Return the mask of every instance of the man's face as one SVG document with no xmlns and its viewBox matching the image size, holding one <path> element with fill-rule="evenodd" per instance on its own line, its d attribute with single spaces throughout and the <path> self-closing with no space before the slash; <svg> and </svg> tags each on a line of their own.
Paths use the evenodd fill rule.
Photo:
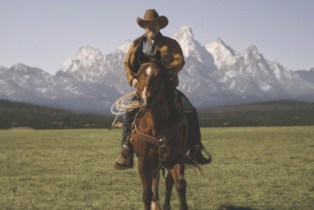
<svg viewBox="0 0 314 210">
<path fill-rule="evenodd" d="M 156 21 L 151 21 L 153 22 L 149 22 L 147 23 L 145 28 L 145 32 L 147 39 L 152 40 L 154 40 L 157 34 L 159 33 L 160 29 L 159 23 Z"/>
</svg>

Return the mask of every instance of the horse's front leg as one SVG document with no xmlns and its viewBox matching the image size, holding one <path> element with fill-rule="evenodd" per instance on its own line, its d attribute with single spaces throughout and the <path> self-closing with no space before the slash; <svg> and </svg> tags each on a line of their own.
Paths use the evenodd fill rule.
<svg viewBox="0 0 314 210">
<path fill-rule="evenodd" d="M 171 209 L 170 202 L 172 190 L 174 182 L 171 174 L 168 172 L 166 179 L 166 192 L 165 199 L 163 207 L 164 210 L 169 210 Z"/>
<path fill-rule="evenodd" d="M 154 170 L 152 182 L 153 200 L 152 198 L 151 209 L 154 210 L 160 210 L 161 208 L 159 201 L 159 193 L 158 188 L 160 175 L 160 171 L 157 169 L 155 170 Z"/>
<path fill-rule="evenodd" d="M 178 193 L 180 201 L 180 210 L 188 210 L 188 207 L 186 199 L 186 188 L 187 184 L 185 179 L 184 176 L 184 163 L 178 163 L 170 170 L 172 177 L 174 181 L 175 187 Z"/>
<path fill-rule="evenodd" d="M 143 191 L 143 196 L 144 208 L 145 210 L 149 210 L 151 209 L 152 195 L 153 195 L 152 190 L 152 173 L 149 173 L 149 168 L 150 168 L 147 164 L 147 160 L 146 162 L 143 158 L 139 157 L 138 160 L 138 168 L 142 183 Z"/>
</svg>

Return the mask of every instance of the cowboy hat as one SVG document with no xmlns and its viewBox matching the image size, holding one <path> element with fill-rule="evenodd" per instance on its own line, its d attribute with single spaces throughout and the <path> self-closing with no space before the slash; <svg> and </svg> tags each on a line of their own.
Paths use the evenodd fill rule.
<svg viewBox="0 0 314 210">
<path fill-rule="evenodd" d="M 164 16 L 159 16 L 156 10 L 154 9 L 147 9 L 144 15 L 144 19 L 137 17 L 137 22 L 140 27 L 145 28 L 147 24 L 148 23 L 156 21 L 159 22 L 160 26 L 160 30 L 168 25 L 168 18 Z"/>
</svg>

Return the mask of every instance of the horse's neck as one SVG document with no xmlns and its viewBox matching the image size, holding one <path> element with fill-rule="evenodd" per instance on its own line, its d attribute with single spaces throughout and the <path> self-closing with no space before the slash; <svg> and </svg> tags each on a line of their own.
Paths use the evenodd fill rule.
<svg viewBox="0 0 314 210">
<path fill-rule="evenodd" d="M 152 133 L 154 136 L 158 136 L 158 134 L 163 133 L 165 129 L 169 128 L 169 126 L 171 126 L 172 121 L 176 120 L 174 116 L 178 114 L 178 110 L 174 110 L 175 107 L 174 101 L 170 102 L 166 100 L 165 100 L 157 105 L 156 104 L 156 108 L 152 109 L 153 110 L 147 114 L 150 116 L 152 128 Z"/>
</svg>

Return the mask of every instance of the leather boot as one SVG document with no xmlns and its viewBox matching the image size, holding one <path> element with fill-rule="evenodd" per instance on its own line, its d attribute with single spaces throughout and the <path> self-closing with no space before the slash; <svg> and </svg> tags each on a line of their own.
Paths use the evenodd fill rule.
<svg viewBox="0 0 314 210">
<path fill-rule="evenodd" d="M 204 146 L 200 143 L 201 144 L 197 144 L 190 148 L 189 155 L 192 160 L 197 163 L 202 165 L 204 164 L 208 164 L 210 163 L 212 159 L 210 154 L 207 151 Z M 204 152 L 207 156 L 207 158 L 205 158 L 202 152 Z"/>
<path fill-rule="evenodd" d="M 126 144 L 123 145 L 118 155 L 113 163 L 114 168 L 116 169 L 123 170 L 127 169 L 132 168 L 134 163 L 133 162 L 134 150 L 133 152 L 133 147 L 130 143 L 128 138 L 126 141 Z"/>
<path fill-rule="evenodd" d="M 192 112 L 186 113 L 188 120 L 188 143 L 190 148 L 189 153 L 190 158 L 195 162 L 199 164 L 209 164 L 212 160 L 211 156 L 207 151 L 201 142 L 201 135 L 198 118 L 197 113 L 195 108 Z M 206 158 L 204 154 L 206 154 Z"/>
<path fill-rule="evenodd" d="M 132 129 L 131 125 L 137 112 L 138 112 L 138 108 L 134 110 L 126 113 L 125 118 L 123 122 L 123 129 L 121 143 L 121 149 L 118 155 L 113 163 L 114 168 L 122 170 L 125 169 L 132 168 L 133 166 L 133 160 L 134 152 L 132 144 L 130 142 L 130 137 L 131 129 Z M 135 99 L 136 98 L 132 99 L 135 100 Z"/>
</svg>

